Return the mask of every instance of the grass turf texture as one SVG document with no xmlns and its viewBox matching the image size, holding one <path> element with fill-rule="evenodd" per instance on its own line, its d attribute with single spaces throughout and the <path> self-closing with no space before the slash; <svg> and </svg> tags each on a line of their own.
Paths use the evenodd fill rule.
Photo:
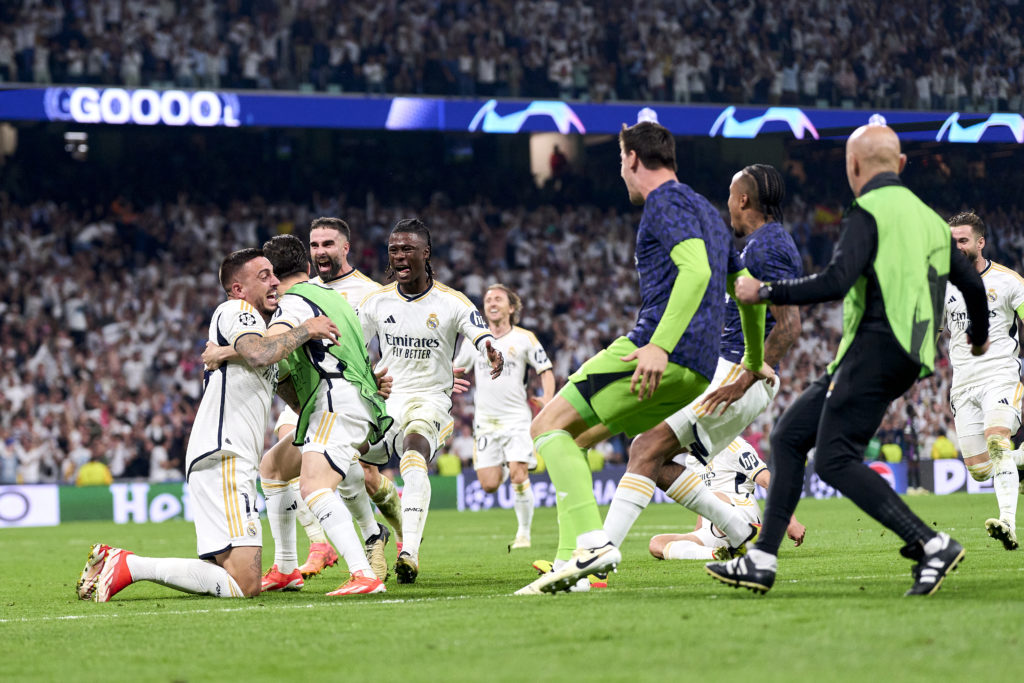
<svg viewBox="0 0 1024 683">
<path fill-rule="evenodd" d="M 581 677 L 601 681 L 743 679 L 763 681 L 840 680 L 1019 680 L 1024 635 L 1024 552 L 1008 552 L 984 534 L 983 521 L 996 511 L 991 494 L 912 498 L 911 505 L 931 524 L 960 540 L 968 551 L 964 563 L 932 598 L 902 598 L 911 583 L 910 563 L 896 555 L 901 542 L 845 500 L 804 500 L 797 513 L 808 528 L 807 542 L 798 550 L 785 543 L 776 587 L 765 597 L 723 586 L 704 574 L 702 562 L 659 562 L 646 554 L 650 535 L 693 527 L 694 516 L 673 505 L 652 505 L 641 517 L 624 547 L 624 563 L 606 591 L 517 598 L 509 594 L 535 578 L 531 560 L 551 557 L 556 539 L 553 510 L 539 509 L 534 522 L 534 549 L 506 552 L 516 526 L 511 510 L 471 513 L 431 512 L 416 585 L 402 586 L 389 579 L 387 594 L 339 598 L 323 596 L 343 581 L 337 566 L 308 581 L 302 592 L 266 594 L 250 601 L 184 595 L 152 583 L 133 584 L 107 604 L 78 602 L 73 589 L 91 543 L 105 542 L 151 556 L 194 556 L 194 535 L 191 523 L 140 524 L 74 523 L 55 528 L 0 530 L 3 552 L 0 556 L 0 680 L 233 680 L 306 679 L 332 674 L 351 680 L 538 681 Z M 265 568 L 272 564 L 272 542 L 266 529 Z M 304 556 L 304 536 L 300 531 L 300 561 Z"/>
</svg>

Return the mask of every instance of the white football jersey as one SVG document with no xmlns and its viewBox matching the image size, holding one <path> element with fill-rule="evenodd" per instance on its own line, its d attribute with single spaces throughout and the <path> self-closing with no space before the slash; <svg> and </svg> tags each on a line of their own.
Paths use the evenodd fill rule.
<svg viewBox="0 0 1024 683">
<path fill-rule="evenodd" d="M 945 327 L 950 332 L 949 355 L 953 370 L 951 389 L 996 380 L 1012 381 L 1020 377 L 1021 368 L 1018 358 L 1019 351 L 1017 317 L 1024 316 L 1024 279 L 1011 269 L 989 261 L 987 267 L 981 274 L 987 297 L 989 310 L 989 334 L 990 346 L 987 352 L 981 356 L 973 356 L 966 334 L 969 321 L 963 295 L 954 285 L 946 284 Z"/>
<path fill-rule="evenodd" d="M 206 373 L 203 394 L 190 435 L 186 457 L 189 471 L 197 461 L 220 450 L 227 450 L 258 463 L 263 451 L 264 440 L 272 398 L 278 381 L 278 365 L 274 364 L 260 369 L 253 369 L 242 359 L 226 363 L 216 370 Z M 214 312 L 209 330 L 209 340 L 219 345 L 234 346 L 238 339 L 249 334 L 266 335 L 267 327 L 261 314 L 250 304 L 243 300 L 233 299 L 220 304 Z"/>
<path fill-rule="evenodd" d="M 476 377 L 474 429 L 482 431 L 499 431 L 512 426 L 529 425 L 532 415 L 527 400 L 527 374 L 530 367 L 538 374 L 553 368 L 543 347 L 532 332 L 514 325 L 509 332 L 492 340 L 492 346 L 501 352 L 504 358 L 504 367 L 500 376 L 492 380 L 490 376 L 491 367 L 485 355 L 464 341 L 453 365 L 474 370 Z"/>
<path fill-rule="evenodd" d="M 692 455 L 686 457 L 686 466 L 699 474 L 705 483 L 712 491 L 724 493 L 732 497 L 748 497 L 753 495 L 755 488 L 754 478 L 767 468 L 752 446 L 739 436 L 705 465 Z"/>
<path fill-rule="evenodd" d="M 308 300 L 295 294 L 290 294 L 286 292 L 280 297 L 278 308 L 271 320 L 270 325 L 283 324 L 291 328 L 297 327 L 306 321 L 322 314 L 322 311 Z M 301 348 L 317 369 L 325 376 L 338 375 L 343 371 L 339 359 L 326 351 L 331 342 L 323 340 L 308 340 Z M 318 284 L 321 287 L 328 288 Z"/>
<path fill-rule="evenodd" d="M 359 315 L 367 343 L 377 336 L 381 353 L 380 365 L 387 367 L 390 375 L 394 378 L 393 394 L 443 393 L 450 398 L 453 383 L 452 362 L 455 355 L 457 337 L 459 333 L 481 350 L 486 339 L 492 338 L 482 316 L 471 301 L 461 293 L 435 281 L 428 290 L 411 298 L 399 292 L 397 282 L 368 294 L 359 305 Z"/>
<path fill-rule="evenodd" d="M 353 308 L 358 312 L 358 306 L 364 297 L 382 286 L 355 268 L 346 273 L 325 282 L 318 276 L 311 278 L 310 283 L 328 287 L 342 294 Z"/>
</svg>

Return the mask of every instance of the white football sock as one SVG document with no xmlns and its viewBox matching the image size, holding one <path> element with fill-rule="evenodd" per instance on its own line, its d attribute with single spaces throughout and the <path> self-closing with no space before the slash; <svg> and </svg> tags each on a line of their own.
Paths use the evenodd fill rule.
<svg viewBox="0 0 1024 683">
<path fill-rule="evenodd" d="M 404 453 L 400 461 L 400 469 L 404 484 L 402 499 L 402 524 L 404 533 L 403 542 L 403 552 L 409 552 L 413 557 L 417 557 L 428 512 L 431 494 L 431 487 L 428 475 L 426 460 L 418 451 L 410 450 Z"/>
<path fill-rule="evenodd" d="M 373 514 L 369 497 L 365 489 L 365 476 L 362 467 L 358 461 L 354 461 L 338 488 L 342 499 L 355 520 L 361 531 L 364 542 L 369 538 L 379 532 L 379 525 Z"/>
<path fill-rule="evenodd" d="M 750 534 L 750 525 L 732 505 L 723 501 L 708 489 L 698 475 L 686 470 L 670 485 L 666 493 L 671 498 L 688 509 L 692 510 L 714 524 L 727 535 L 730 545 L 735 547 L 744 542 Z"/>
<path fill-rule="evenodd" d="M 206 594 L 220 598 L 244 597 L 241 589 L 237 583 L 225 569 L 213 563 L 197 559 L 141 557 L 137 555 L 128 555 L 126 559 L 133 581 L 148 580 L 185 592 L 196 594 Z"/>
<path fill-rule="evenodd" d="M 629 531 L 639 516 L 650 502 L 654 494 L 655 482 L 649 478 L 638 474 L 627 472 L 620 480 L 606 516 L 604 524 L 604 529 L 612 543 L 619 548 Z"/>
<path fill-rule="evenodd" d="M 998 458 L 992 460 L 993 469 L 992 476 L 992 486 L 995 490 L 995 501 L 999 506 L 999 519 L 1008 523 L 1015 530 L 1017 526 L 1017 500 L 1020 495 L 1020 480 L 1017 473 L 1017 467 L 1012 458 L 1005 454 L 999 454 Z"/>
<path fill-rule="evenodd" d="M 309 509 L 300 492 L 299 477 L 290 481 L 297 503 L 296 511 L 299 522 L 303 527 L 311 543 L 328 543 L 328 539 L 314 514 Z"/>
<path fill-rule="evenodd" d="M 576 542 L 578 548 L 599 548 L 610 543 L 609 538 L 603 528 L 590 531 L 577 535 Z"/>
<path fill-rule="evenodd" d="M 348 565 L 350 573 L 356 573 L 361 571 L 372 572 L 362 544 L 355 531 L 350 513 L 332 489 L 323 488 L 312 492 L 306 499 L 307 506 L 317 518 L 327 537 Z"/>
<path fill-rule="evenodd" d="M 663 557 L 667 560 L 700 560 L 713 559 L 713 553 L 714 549 L 688 540 L 680 540 L 667 543 L 663 550 Z"/>
<path fill-rule="evenodd" d="M 396 542 L 403 542 L 402 512 L 401 499 L 393 482 L 382 474 L 380 478 L 381 483 L 376 493 L 372 496 L 372 500 L 392 529 Z"/>
<path fill-rule="evenodd" d="M 269 527 L 274 541 L 274 561 L 280 572 L 287 575 L 297 568 L 296 529 L 295 519 L 298 496 L 294 496 L 292 488 L 288 482 L 276 480 L 262 479 L 262 486 L 265 497 Z"/>
<path fill-rule="evenodd" d="M 530 480 L 528 479 L 520 483 L 513 483 L 512 487 L 514 494 L 514 508 L 518 524 L 517 536 L 524 536 L 529 538 L 531 533 L 532 520 L 534 512 L 534 495 Z"/>
<path fill-rule="evenodd" d="M 746 555 L 754 564 L 759 569 L 769 569 L 773 571 L 777 571 L 777 556 L 771 554 L 756 548 L 750 548 Z"/>
</svg>

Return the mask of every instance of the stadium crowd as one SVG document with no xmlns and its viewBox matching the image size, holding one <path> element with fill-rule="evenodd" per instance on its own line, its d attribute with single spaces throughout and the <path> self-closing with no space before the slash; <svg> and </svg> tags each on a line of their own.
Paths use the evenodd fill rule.
<svg viewBox="0 0 1024 683">
<path fill-rule="evenodd" d="M 384 0 L 234 0 L 228 3 L 211 0 L 18 0 L 0 4 L 0 81 L 200 88 L 312 89 L 327 91 L 471 96 L 546 97 L 600 101 L 612 99 L 934 109 L 1019 111 L 1024 73 L 1021 57 L 1024 16 L 1017 1 L 969 0 L 959 3 L 792 0 L 764 4 L 746 0 L 657 0 L 631 3 L 540 0 Z"/>
<path fill-rule="evenodd" d="M 0 292 L 0 483 L 73 482 L 80 467 L 91 460 L 105 460 L 114 477 L 179 480 L 186 441 L 203 383 L 201 357 L 210 311 L 224 298 L 215 273 L 223 255 L 241 246 L 256 245 L 275 234 L 303 230 L 316 215 L 343 215 L 354 229 L 352 262 L 379 281 L 385 280 L 387 234 L 398 217 L 418 215 L 433 229 L 433 266 L 438 280 L 455 286 L 479 302 L 487 284 L 497 279 L 519 290 L 526 305 L 521 324 L 535 331 L 553 359 L 558 386 L 584 360 L 632 326 L 638 303 L 632 259 L 636 215 L 588 206 L 499 209 L 484 201 L 456 207 L 439 194 L 425 207 L 349 206 L 334 198 L 319 198 L 307 205 L 236 201 L 225 208 L 180 201 L 136 208 L 124 201 L 77 212 L 47 201 L 21 206 L 0 197 L 0 256 L 7 265 Z M 774 419 L 825 366 L 838 342 L 841 317 L 838 304 L 803 308 L 803 335 L 781 367 L 782 389 L 774 405 L 747 433 L 763 454 Z M 947 402 L 950 370 L 944 354 L 937 373 L 892 406 L 884 428 L 898 442 L 910 404 L 917 415 L 916 431 L 922 443 L 953 430 Z M 819 237 L 834 234 L 839 208 L 806 204 L 798 196 L 790 201 L 786 222 L 803 250 L 808 271 L 823 266 L 829 254 L 810 248 Z M 1024 211 L 980 211 L 990 225 L 989 256 L 1019 270 L 1024 253 Z M 465 459 L 472 454 L 470 393 L 456 400 L 457 435 L 450 448 Z M 618 441 L 606 451 L 610 459 L 623 459 L 625 443 Z"/>
</svg>

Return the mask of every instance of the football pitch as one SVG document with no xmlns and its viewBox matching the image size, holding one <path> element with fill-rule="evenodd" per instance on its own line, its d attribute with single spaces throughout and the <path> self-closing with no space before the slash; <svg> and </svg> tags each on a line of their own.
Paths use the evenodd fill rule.
<svg viewBox="0 0 1024 683">
<path fill-rule="evenodd" d="M 337 566 L 308 581 L 302 592 L 265 594 L 253 600 L 228 600 L 184 595 L 152 583 L 133 584 L 107 604 L 85 603 L 75 598 L 75 584 L 91 543 L 101 541 L 153 556 L 194 556 L 194 527 L 181 521 L 158 524 L 69 523 L 56 528 L 2 529 L 0 563 L 0 680 L 258 680 L 545 681 L 730 680 L 787 681 L 1019 680 L 1024 656 L 1024 551 L 1008 552 L 985 535 L 982 522 L 996 511 L 991 494 L 917 497 L 909 502 L 932 525 L 955 536 L 966 547 L 966 560 L 934 597 L 910 599 L 901 596 L 911 583 L 910 562 L 898 556 L 899 541 L 845 500 L 804 500 L 797 515 L 808 527 L 806 544 L 797 550 L 785 543 L 776 587 L 765 597 L 723 586 L 705 576 L 702 562 L 660 562 L 647 555 L 647 540 L 653 534 L 692 528 L 693 515 L 669 504 L 649 507 L 624 546 L 624 562 L 606 590 L 521 598 L 509 594 L 534 579 L 531 560 L 551 557 L 556 540 L 553 509 L 537 510 L 532 550 L 506 551 L 516 526 L 512 511 L 431 512 L 421 555 L 421 573 L 416 585 L 399 585 L 389 578 L 387 594 L 338 598 L 324 596 L 343 581 Z M 272 541 L 265 527 L 264 567 L 272 564 Z M 300 560 L 306 555 L 300 530 Z"/>
</svg>

